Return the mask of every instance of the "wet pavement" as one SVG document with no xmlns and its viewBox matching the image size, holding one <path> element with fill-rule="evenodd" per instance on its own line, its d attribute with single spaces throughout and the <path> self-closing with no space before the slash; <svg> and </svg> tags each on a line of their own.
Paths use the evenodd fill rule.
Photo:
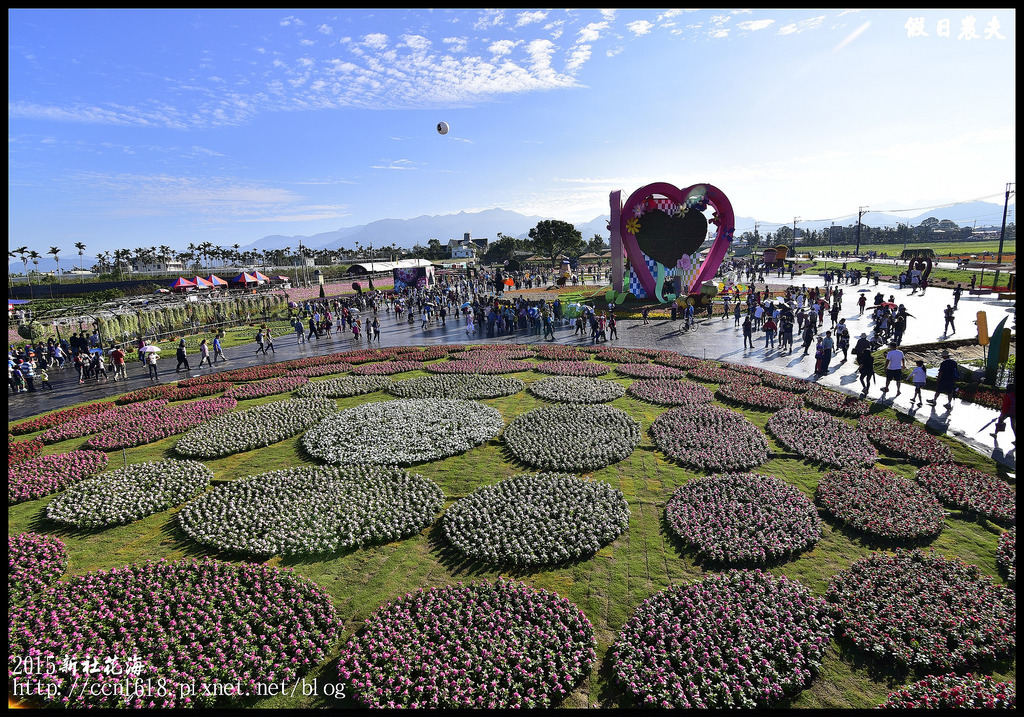
<svg viewBox="0 0 1024 717">
<path fill-rule="evenodd" d="M 607 346 L 665 349 L 700 358 L 714 359 L 765 368 L 788 376 L 813 379 L 814 354 L 804 357 L 799 341 L 792 354 L 764 348 L 764 334 L 755 335 L 755 349 L 742 349 L 742 333 L 731 317 L 699 318 L 691 331 L 681 331 L 682 321 L 651 319 L 647 326 L 640 320 L 618 320 L 619 338 L 608 341 Z M 869 312 L 861 317 L 856 302 L 862 292 L 867 294 L 869 307 L 878 291 L 904 305 L 913 317 L 908 323 L 903 346 L 976 337 L 976 313 L 985 310 L 990 333 L 1005 315 L 1008 327 L 1015 327 L 1014 302 L 987 296 L 969 296 L 965 290 L 956 313 L 957 332 L 944 335 L 943 309 L 953 303 L 952 290 L 931 287 L 925 297 L 883 282 L 877 287 L 872 283 L 868 286 L 839 285 L 845 290 L 840 317 L 846 319 L 853 345 L 862 333 L 872 334 Z M 911 407 L 912 387 L 904 383 L 900 395 L 881 393 L 885 377 L 877 377 L 867 396 L 916 419 L 1015 470 L 1014 434 L 1008 429 L 996 437 L 992 435 L 998 411 L 955 399 L 952 410 L 944 410 L 941 398 L 935 408 L 926 403 L 935 395 L 926 389 L 924 407 Z M 38 391 L 9 396 L 9 422 L 84 401 L 94 401 L 151 385 L 145 365 L 129 360 L 127 381 L 90 381 L 80 386 L 73 368 L 49 370 L 53 391 Z M 224 349 L 229 360 L 212 368 L 175 373 L 171 357 L 160 360 L 160 381 L 166 382 L 197 375 L 369 346 L 363 337 L 358 342 L 348 334 L 298 343 L 294 334 L 275 337 L 276 354 L 255 356 L 255 344 Z M 423 329 L 418 319 L 412 324 L 381 311 L 381 340 L 372 347 L 466 343 L 550 343 L 527 330 L 492 338 L 467 334 L 465 321 L 450 316 L 445 325 L 434 323 Z M 853 359 L 842 363 L 840 355 L 834 358 L 828 373 L 818 379 L 818 384 L 852 395 L 862 395 Z M 574 336 L 571 325 L 556 327 L 556 342 L 572 345 L 590 345 L 589 337 Z M 820 276 L 798 276 L 793 284 L 810 286 L 823 286 Z M 788 279 L 767 278 L 770 285 L 789 285 Z M 192 364 L 198 363 L 199 355 L 192 355 Z M 553 298 L 541 291 L 535 295 Z M 831 325 L 826 317 L 825 330 Z"/>
</svg>

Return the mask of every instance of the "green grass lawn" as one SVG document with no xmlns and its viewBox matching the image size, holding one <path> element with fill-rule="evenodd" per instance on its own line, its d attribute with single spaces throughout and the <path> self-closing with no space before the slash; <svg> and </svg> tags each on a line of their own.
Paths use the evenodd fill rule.
<svg viewBox="0 0 1024 717">
<path fill-rule="evenodd" d="M 628 531 L 590 558 L 551 568 L 523 570 L 503 568 L 465 559 L 447 543 L 437 521 L 418 535 L 396 542 L 314 558 L 271 558 L 267 564 L 291 567 L 328 590 L 344 622 L 346 640 L 376 607 L 419 588 L 509 576 L 558 593 L 580 607 L 595 627 L 598 646 L 595 667 L 563 704 L 567 707 L 627 707 L 632 704 L 611 678 L 610 649 L 620 628 L 640 602 L 670 585 L 691 581 L 720 568 L 704 565 L 664 527 L 664 506 L 675 489 L 702 474 L 680 467 L 655 448 L 649 432 L 653 420 L 667 409 L 624 396 L 610 403 L 642 423 L 643 440 L 630 457 L 591 474 L 624 492 L 631 511 Z M 29 530 L 57 535 L 69 546 L 70 562 L 66 577 L 147 559 L 218 555 L 191 542 L 175 525 L 176 507 L 125 526 L 95 531 L 70 531 L 46 520 L 43 512 L 51 497 L 9 507 L 9 536 Z M 890 690 L 919 678 L 873 659 L 843 641 L 833 640 L 819 675 L 808 689 L 778 706 L 824 709 L 873 707 L 883 701 Z M 800 580 L 816 595 L 823 595 L 830 578 L 874 550 L 895 547 L 847 528 L 825 516 L 822 540 L 812 549 L 789 561 L 770 565 L 770 572 Z M 411 469 L 436 482 L 448 497 L 447 505 L 480 487 L 532 469 L 512 463 L 499 437 L 472 451 Z M 931 544 L 939 553 L 973 563 L 1000 582 L 995 556 L 1001 527 L 954 511 L 947 516 L 944 530 Z M 298 436 L 263 449 L 206 462 L 220 482 L 312 461 L 303 454 Z M 776 475 L 812 497 L 824 468 L 793 457 L 769 437 L 770 446 L 780 455 L 754 471 Z M 172 457 L 176 436 L 145 446 L 111 454 L 110 469 L 133 463 Z M 351 701 L 286 695 L 246 701 L 246 705 L 260 708 L 354 706 Z M 511 396 L 481 402 L 499 410 L 506 420 L 546 403 L 525 391 Z M 959 462 L 1010 480 L 1002 467 L 956 442 L 946 439 Z M 1001 680 L 1015 681 L 1015 657 L 977 668 Z M 879 464 L 913 479 L 916 467 L 883 453 Z M 375 393 L 336 401 L 342 409 L 371 401 L 392 400 L 388 393 Z M 335 681 L 336 658 L 305 676 Z M 82 446 L 84 438 L 46 447 L 45 454 L 63 452 Z M 747 409 L 742 412 L 762 431 L 770 413 Z M 288 395 L 239 402 L 241 408 L 286 399 Z M 515 375 L 529 383 L 543 376 L 527 370 Z M 429 374 L 417 370 L 394 378 L 405 379 Z M 613 373 L 610 380 L 631 384 Z"/>
</svg>

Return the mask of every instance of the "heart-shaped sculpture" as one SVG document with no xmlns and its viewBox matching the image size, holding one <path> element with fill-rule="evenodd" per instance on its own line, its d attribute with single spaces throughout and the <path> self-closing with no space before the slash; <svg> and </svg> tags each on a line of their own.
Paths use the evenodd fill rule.
<svg viewBox="0 0 1024 717">
<path fill-rule="evenodd" d="M 716 237 L 711 249 L 684 289 L 688 294 L 715 275 L 732 241 L 734 232 L 734 214 L 729 200 L 719 189 L 709 184 L 698 184 L 682 189 L 668 183 L 660 182 L 642 187 L 631 194 L 619 212 L 620 236 L 634 272 L 648 297 L 664 299 L 662 281 L 655 279 L 645 260 L 645 255 L 655 261 L 659 279 L 663 279 L 663 272 L 675 266 L 682 256 L 695 253 L 704 239 L 708 222 L 701 212 L 709 205 L 716 212 L 711 222 L 717 225 Z M 665 198 L 665 203 L 676 210 L 678 216 L 670 216 L 654 197 L 659 195 Z"/>
</svg>

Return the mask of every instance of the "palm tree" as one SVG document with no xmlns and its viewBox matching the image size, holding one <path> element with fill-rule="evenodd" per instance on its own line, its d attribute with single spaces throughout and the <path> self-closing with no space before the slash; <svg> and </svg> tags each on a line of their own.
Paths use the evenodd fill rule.
<svg viewBox="0 0 1024 717">
<path fill-rule="evenodd" d="M 13 250 L 8 253 L 12 256 L 17 255 L 22 260 L 25 267 L 25 271 L 26 279 L 29 279 L 28 268 L 28 255 L 27 257 L 28 247 L 24 246 Z"/>
<path fill-rule="evenodd" d="M 56 265 L 56 272 L 58 280 L 58 283 L 60 283 L 59 256 L 58 256 L 61 250 L 59 247 L 52 246 L 47 253 L 53 255 Z"/>
<path fill-rule="evenodd" d="M 39 259 L 41 256 L 36 250 L 31 250 L 28 252 L 28 256 L 34 264 L 36 268 L 35 271 L 38 275 L 38 269 Z M 30 298 L 34 298 L 34 293 L 31 289 L 31 281 L 30 284 Z"/>
<path fill-rule="evenodd" d="M 83 263 L 83 257 L 86 246 L 83 242 L 76 242 L 75 246 L 78 252 L 80 259 L 80 270 L 84 270 Z M 84 280 L 84 277 L 80 277 L 80 280 Z"/>
</svg>

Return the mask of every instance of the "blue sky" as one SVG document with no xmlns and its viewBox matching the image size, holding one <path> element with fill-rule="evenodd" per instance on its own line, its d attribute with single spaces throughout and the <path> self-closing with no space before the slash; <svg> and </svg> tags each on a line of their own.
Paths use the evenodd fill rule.
<svg viewBox="0 0 1024 717">
<path fill-rule="evenodd" d="M 983 198 L 1001 204 L 1006 183 L 1015 181 L 1015 12 L 1011 10 L 266 10 L 60 10 L 9 10 L 9 246 L 59 246 L 70 257 L 74 242 L 85 242 L 88 253 L 141 246 L 246 245 L 268 234 L 309 235 L 375 221 L 494 208 L 582 223 L 608 212 L 609 191 L 628 193 L 650 182 L 713 183 L 729 196 L 738 215 L 778 222 L 847 217 L 864 205 L 883 211 Z M 445 137 L 434 130 L 442 119 L 452 127 Z"/>
</svg>

